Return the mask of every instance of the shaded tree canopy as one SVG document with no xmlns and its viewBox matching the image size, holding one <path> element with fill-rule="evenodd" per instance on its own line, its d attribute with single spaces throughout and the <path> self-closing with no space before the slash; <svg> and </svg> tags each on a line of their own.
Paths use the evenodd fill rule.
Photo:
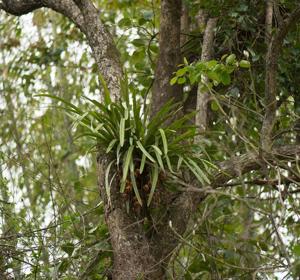
<svg viewBox="0 0 300 280">
<path fill-rule="evenodd" d="M 300 50 L 299 31 L 300 6 L 298 1 L 286 0 L 249 1 L 239 0 L 149 0 L 145 1 L 131 0 L 0 0 L 0 116 L 0 279 L 298 279 L 300 272 L 299 184 L 300 180 L 300 100 L 298 71 Z"/>
</svg>

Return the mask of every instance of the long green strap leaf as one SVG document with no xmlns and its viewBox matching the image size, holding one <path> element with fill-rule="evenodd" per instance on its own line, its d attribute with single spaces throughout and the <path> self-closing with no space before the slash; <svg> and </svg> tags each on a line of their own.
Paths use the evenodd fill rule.
<svg viewBox="0 0 300 280">
<path fill-rule="evenodd" d="M 143 172 L 146 160 L 146 157 L 144 153 L 143 153 L 140 166 L 140 170 L 139 171 L 141 175 Z"/>
<path fill-rule="evenodd" d="M 138 201 L 141 206 L 143 205 L 142 200 L 140 196 L 136 182 L 134 171 L 134 166 L 133 161 L 131 158 L 130 169 L 130 173 L 131 181 L 135 195 Z"/>
<path fill-rule="evenodd" d="M 143 146 L 141 142 L 139 141 L 136 142 L 138 147 L 147 158 L 153 162 L 155 162 L 155 160 L 146 150 Z"/>
<path fill-rule="evenodd" d="M 123 163 L 123 174 L 121 183 L 120 192 L 123 193 L 125 189 L 125 186 L 127 177 L 130 164 L 130 162 L 132 159 L 132 154 L 134 147 L 135 146 L 130 146 L 126 154 L 124 155 L 125 159 Z"/>
<path fill-rule="evenodd" d="M 111 205 L 110 188 L 111 184 L 109 182 L 109 175 L 112 164 L 116 161 L 114 160 L 110 162 L 106 170 L 105 171 L 105 187 L 108 203 L 108 205 Z"/>
<path fill-rule="evenodd" d="M 85 112 L 85 113 L 81 115 L 76 118 L 75 117 L 72 125 L 74 130 L 75 129 L 76 129 L 79 124 L 86 124 L 83 121 L 89 113 L 90 112 Z M 90 130 L 93 131 L 92 127 L 91 126 Z M 87 119 L 89 119 L 88 117 Z"/>
<path fill-rule="evenodd" d="M 165 157 L 167 164 L 168 167 L 171 173 L 174 173 L 170 160 L 167 154 L 166 153 Z"/>
<path fill-rule="evenodd" d="M 123 147 L 125 138 L 125 119 L 123 118 L 121 118 L 120 125 L 119 133 L 120 143 L 121 147 Z"/>
<path fill-rule="evenodd" d="M 188 160 L 194 167 L 198 173 L 203 179 L 206 183 L 210 184 L 210 180 L 209 179 L 206 175 L 198 165 L 195 161 L 189 158 Z"/>
<path fill-rule="evenodd" d="M 168 146 L 166 136 L 164 130 L 160 128 L 159 131 L 161 135 L 162 141 L 163 142 L 164 154 L 167 155 L 168 151 Z"/>
<path fill-rule="evenodd" d="M 183 160 L 185 164 L 189 169 L 195 176 L 202 185 L 205 185 L 205 183 L 203 179 L 197 172 L 191 164 L 184 159 L 185 160 Z"/>
<path fill-rule="evenodd" d="M 183 160 L 186 165 L 195 176 L 202 185 L 209 184 L 210 184 L 210 181 L 204 173 L 193 160 L 189 159 L 188 160 L 188 161 L 184 159 L 185 160 Z"/>
<path fill-rule="evenodd" d="M 161 155 L 162 155 L 162 151 L 161 150 L 158 146 L 154 145 L 151 145 L 151 146 L 154 150 L 155 151 Z"/>
<path fill-rule="evenodd" d="M 154 164 L 154 167 L 152 169 L 152 175 L 151 173 L 152 177 L 152 184 L 150 192 L 147 203 L 147 206 L 149 206 L 151 202 L 157 185 L 158 177 L 158 170 L 159 172 L 158 165 L 156 164 Z"/>
<path fill-rule="evenodd" d="M 181 167 L 183 159 L 181 156 L 179 156 L 177 166 L 177 171 L 179 171 Z"/>
<path fill-rule="evenodd" d="M 113 139 L 110 143 L 108 147 L 107 148 L 106 153 L 109 153 L 112 149 L 116 143 L 117 141 L 117 139 Z"/>
<path fill-rule="evenodd" d="M 109 89 L 108 89 L 106 81 L 105 81 L 103 76 L 100 73 L 99 75 L 99 79 L 103 87 L 104 93 L 104 101 L 106 105 L 112 104 L 110 103 L 113 101 L 111 101 Z"/>
<path fill-rule="evenodd" d="M 74 140 L 76 140 L 83 137 L 91 137 L 96 138 L 96 140 L 102 139 L 100 140 L 104 141 L 105 140 L 101 134 L 95 133 L 83 133 L 79 135 L 74 138 Z"/>
<path fill-rule="evenodd" d="M 151 145 L 151 148 L 152 146 L 156 155 L 157 160 L 161 169 L 164 171 L 165 171 L 164 165 L 162 159 L 161 154 L 162 156 L 162 151 L 156 146 L 155 145 Z"/>
<path fill-rule="evenodd" d="M 57 100 L 63 103 L 74 110 L 79 114 L 82 115 L 83 112 L 76 106 L 69 102 L 64 99 L 54 95 L 46 94 L 38 94 L 34 96 L 44 97 L 48 97 L 52 99 Z"/>
</svg>

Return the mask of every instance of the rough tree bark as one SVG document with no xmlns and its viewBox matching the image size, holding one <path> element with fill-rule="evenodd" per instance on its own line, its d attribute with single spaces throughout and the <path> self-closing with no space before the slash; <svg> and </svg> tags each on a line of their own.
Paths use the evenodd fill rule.
<svg viewBox="0 0 300 280">
<path fill-rule="evenodd" d="M 183 46 L 186 42 L 188 39 L 188 35 L 190 22 L 189 17 L 189 13 L 187 5 L 183 3 L 182 7 L 181 18 L 181 31 L 180 46 Z"/>
<path fill-rule="evenodd" d="M 276 102 L 277 90 L 277 79 L 278 61 L 280 53 L 282 49 L 284 39 L 291 28 L 299 21 L 300 13 L 300 6 L 298 6 L 291 14 L 282 24 L 277 31 L 272 37 L 269 44 L 266 59 L 266 67 L 265 90 L 265 113 L 262 127 L 261 132 L 261 146 L 263 151 L 271 152 L 272 147 L 272 133 L 276 120 L 277 100 Z"/>
<path fill-rule="evenodd" d="M 208 106 L 210 97 L 208 90 L 203 90 L 202 85 L 199 83 L 197 93 L 197 101 L 196 108 L 197 112 L 195 122 L 196 126 L 198 127 L 200 132 L 205 131 L 207 127 L 208 121 Z M 207 61 L 211 60 L 213 55 L 214 49 L 214 37 L 215 30 L 217 23 L 217 18 L 210 18 L 207 22 L 204 34 L 203 42 L 202 47 L 201 61 Z M 208 81 L 206 77 L 203 77 L 206 83 Z"/>
<path fill-rule="evenodd" d="M 142 217 L 134 217 L 127 214 L 123 200 L 119 193 L 118 180 L 114 180 L 111 190 L 111 204 L 108 205 L 104 190 L 104 171 L 109 161 L 108 157 L 98 156 L 98 168 L 99 186 L 105 206 L 105 216 L 110 234 L 114 257 L 114 265 L 111 278 L 115 280 L 140 279 L 166 279 L 166 269 L 169 259 L 179 243 L 177 234 L 183 235 L 187 228 L 187 222 L 200 202 L 208 195 L 203 191 L 196 194 L 189 192 L 178 193 L 171 199 L 161 200 L 166 210 L 156 230 L 151 236 L 144 230 Z M 122 77 L 122 68 L 117 50 L 112 38 L 99 19 L 98 12 L 90 0 L 1 0 L 0 8 L 11 14 L 19 16 L 42 7 L 48 7 L 64 15 L 76 24 L 85 35 L 101 72 L 107 83 L 113 98 L 118 99 L 120 95 L 120 87 L 119 82 Z M 180 62 L 180 24 L 181 0 L 161 0 L 160 51 L 158 58 L 152 94 L 152 103 L 153 113 L 157 112 L 166 101 L 173 97 L 177 100 L 181 99 L 181 87 L 170 86 L 170 78 Z M 300 15 L 300 6 L 287 20 L 272 39 L 268 53 L 266 87 L 266 111 L 262 131 L 265 136 L 262 140 L 262 145 L 265 150 L 269 147 L 276 109 L 276 68 L 278 56 L 285 36 L 290 28 Z M 251 171 L 259 169 L 261 165 L 261 159 L 255 154 L 246 154 L 231 159 L 219 164 L 219 170 L 213 177 L 211 186 L 216 187 L 225 183 L 231 179 Z M 300 155 L 300 146 L 289 146 L 284 148 L 268 149 L 265 159 L 274 161 L 274 158 L 288 159 L 292 156 Z M 212 27 L 217 23 L 212 21 Z M 187 182 L 194 187 L 193 182 Z"/>
<path fill-rule="evenodd" d="M 165 102 L 172 98 L 176 101 L 180 101 L 182 97 L 180 86 L 170 86 L 170 80 L 173 74 L 176 70 L 177 65 L 181 63 L 180 48 L 180 40 L 181 22 L 180 24 L 182 4 L 180 0 L 161 0 L 161 14 L 159 36 L 159 54 L 156 67 L 155 76 L 152 92 L 152 114 L 155 114 Z"/>
<path fill-rule="evenodd" d="M 266 4 L 266 9 L 265 26 L 265 40 L 267 44 L 270 40 L 272 32 L 273 10 L 273 0 L 268 0 Z"/>
</svg>

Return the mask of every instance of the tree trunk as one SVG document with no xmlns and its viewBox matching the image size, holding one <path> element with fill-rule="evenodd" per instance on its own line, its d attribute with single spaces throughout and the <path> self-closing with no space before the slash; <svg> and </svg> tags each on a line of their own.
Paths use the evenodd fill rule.
<svg viewBox="0 0 300 280">
<path fill-rule="evenodd" d="M 106 166 L 109 161 L 109 158 L 103 157 L 98 157 L 98 179 L 101 195 L 104 200 L 105 206 L 105 218 L 110 234 L 110 239 L 113 250 L 113 269 L 111 275 L 113 280 L 138 279 L 165 279 L 165 270 L 162 266 L 164 257 L 162 254 L 163 250 L 153 250 L 154 246 L 153 235 L 146 231 L 144 227 L 145 217 L 139 213 L 135 213 L 132 209 L 127 210 L 125 204 L 126 201 L 119 191 L 119 178 L 116 178 L 113 182 L 111 188 L 111 195 L 110 197 L 111 203 L 108 203 L 105 191 L 104 175 Z"/>
<path fill-rule="evenodd" d="M 187 227 L 188 221 L 199 203 L 207 194 L 198 186 L 193 188 L 193 182 L 188 182 L 187 190 L 195 190 L 193 194 L 186 192 L 172 195 L 166 191 L 162 191 L 160 205 L 165 211 L 164 216 L 160 217 L 160 224 L 155 228 L 150 220 L 151 230 L 145 230 L 146 216 L 126 209 L 126 201 L 119 191 L 119 179 L 117 175 L 112 182 L 110 200 L 106 196 L 104 180 L 106 167 L 111 160 L 103 152 L 97 159 L 97 168 L 100 192 L 104 202 L 105 217 L 110 234 L 110 239 L 113 251 L 113 269 L 110 277 L 115 280 L 132 279 L 167 279 L 167 266 L 171 255 L 179 243 L 178 235 L 183 235 Z M 120 80 L 122 76 L 122 69 L 118 52 L 112 38 L 99 19 L 99 13 L 90 0 L 1 0 L 0 8 L 12 14 L 21 15 L 42 7 L 48 7 L 70 18 L 81 30 L 86 36 L 100 71 L 107 83 L 112 96 L 115 100 L 120 97 Z M 161 0 L 161 17 L 159 38 L 160 50 L 157 63 L 152 94 L 152 114 L 156 113 L 165 102 L 172 98 L 178 101 L 182 96 L 181 86 L 170 86 L 170 80 L 180 61 L 180 32 L 181 0 Z M 297 20 L 300 14 L 300 5 L 270 42 L 267 67 L 266 90 L 266 110 L 262 133 L 262 148 L 270 147 L 271 135 L 274 124 L 273 118 L 276 110 L 276 66 L 279 53 L 283 40 L 289 29 Z M 213 188 L 247 172 L 260 169 L 262 160 L 255 154 L 246 154 L 236 157 L 219 164 L 220 169 L 212 177 L 211 187 Z M 212 49 L 213 35 L 213 30 L 216 25 L 216 19 L 211 19 L 208 24 L 203 46 L 202 60 L 208 60 Z M 300 153 L 300 147 L 291 147 L 272 152 L 286 158 Z M 200 117 L 197 123 L 200 127 L 206 128 L 206 117 Z M 272 162 L 274 157 L 271 152 L 266 154 L 266 160 Z M 205 112 L 208 102 L 199 100 L 198 104 L 203 105 Z"/>
<path fill-rule="evenodd" d="M 152 115 L 156 113 L 164 103 L 172 98 L 176 101 L 180 101 L 182 97 L 182 87 L 178 85 L 172 86 L 170 85 L 170 81 L 178 65 L 181 61 L 180 49 L 181 15 L 181 0 L 161 0 L 161 13 L 159 37 L 159 54 L 156 67 L 155 76 L 152 92 Z"/>
<path fill-rule="evenodd" d="M 196 107 L 197 113 L 195 123 L 199 128 L 200 133 L 201 132 L 206 130 L 208 123 L 208 107 L 210 96 L 209 92 L 207 90 L 203 90 L 201 84 L 199 84 L 197 94 L 197 103 Z M 214 37 L 215 30 L 217 23 L 217 18 L 210 18 L 207 23 L 205 30 L 202 47 L 201 61 L 207 61 L 211 59 L 214 51 L 213 48 L 213 44 L 215 36 Z M 204 78 L 207 83 L 208 79 L 204 76 Z"/>
</svg>

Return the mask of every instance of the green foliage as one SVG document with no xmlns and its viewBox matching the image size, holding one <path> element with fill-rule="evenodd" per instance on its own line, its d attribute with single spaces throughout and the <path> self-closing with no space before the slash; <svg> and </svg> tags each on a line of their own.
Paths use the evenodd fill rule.
<svg viewBox="0 0 300 280">
<path fill-rule="evenodd" d="M 220 84 L 227 86 L 231 84 L 231 75 L 238 67 L 243 68 L 250 68 L 250 62 L 246 60 L 242 60 L 238 62 L 235 55 L 231 54 L 232 55 L 223 55 L 220 61 L 212 60 L 203 62 L 203 61 L 194 62 L 189 64 L 185 58 L 184 64 L 178 65 L 182 67 L 175 72 L 175 76 L 170 81 L 171 85 L 178 84 L 184 84 L 186 83 L 192 85 L 202 83 L 202 87 L 210 89 L 214 86 L 218 86 Z M 204 81 L 203 77 L 207 77 L 209 81 Z"/>
<path fill-rule="evenodd" d="M 143 204 L 140 193 L 142 186 L 136 183 L 136 170 L 142 175 L 151 176 L 151 187 L 147 202 L 149 207 L 157 185 L 158 176 L 162 171 L 168 179 L 182 176 L 185 171 L 190 171 L 197 178 L 201 185 L 209 184 L 210 180 L 206 174 L 210 167 L 202 163 L 202 150 L 193 142 L 196 135 L 196 127 L 190 123 L 193 113 L 174 119 L 183 110 L 179 103 L 175 103 L 170 99 L 151 119 L 148 115 L 149 108 L 143 102 L 137 91 L 129 92 L 126 80 L 122 84 L 122 95 L 120 100 L 112 101 L 104 80 L 101 78 L 104 94 L 104 104 L 84 96 L 91 104 L 87 110 L 83 110 L 67 101 L 57 96 L 46 94 L 40 94 L 39 97 L 49 97 L 62 103 L 64 109 L 73 120 L 73 126 L 81 125 L 86 131 L 76 138 L 88 137 L 94 140 L 94 146 L 99 148 L 108 155 L 111 160 L 105 172 L 106 192 L 109 198 L 112 181 L 108 178 L 116 178 L 116 173 L 111 174 L 112 166 L 116 167 L 121 173 L 120 192 L 124 193 L 126 185 L 130 180 L 135 195 L 139 203 Z"/>
<path fill-rule="evenodd" d="M 83 91 L 96 100 L 99 95 L 97 68 L 82 35 L 72 22 L 56 13 L 43 9 L 20 18 L 1 13 L 0 100 L 0 212 L 1 254 L 0 259 L 1 277 L 19 279 L 83 279 L 82 272 L 89 279 L 108 279 L 105 275 L 112 263 L 112 252 L 97 185 L 95 160 L 87 153 L 92 143 L 97 144 L 97 137 L 84 137 L 76 140 L 70 130 L 72 122 L 64 112 L 56 109 L 59 105 L 68 106 L 56 99 L 41 100 L 31 97 L 38 93 L 52 93 L 80 109 L 83 115 L 90 110 L 102 111 L 81 97 Z M 180 249 L 167 268 L 174 279 L 297 279 L 300 274 L 299 247 L 300 233 L 299 218 L 299 183 L 286 182 L 288 174 L 299 175 L 299 161 L 291 158 L 289 162 L 279 161 L 280 168 L 270 166 L 244 176 L 238 176 L 209 195 L 195 212 L 195 218 L 189 225 Z M 226 67 L 226 58 L 219 60 L 225 52 L 235 54 L 239 64 L 230 75 L 231 84 L 227 87 L 228 78 L 218 77 L 215 83 L 213 72 L 209 81 L 212 85 L 209 121 L 209 129 L 203 138 L 208 156 L 214 163 L 240 155 L 256 147 L 259 151 L 261 121 L 264 113 L 265 66 L 266 42 L 264 37 L 265 1 L 231 0 L 183 0 L 188 9 L 192 29 L 186 33 L 188 41 L 181 49 L 188 62 L 179 69 L 196 64 L 200 60 L 204 26 L 196 26 L 200 8 L 218 18 L 214 48 L 215 60 Z M 101 7 L 101 18 L 114 38 L 131 81 L 129 86 L 131 106 L 133 89 L 138 89 L 137 100 L 144 112 L 142 99 L 146 98 L 152 83 L 158 49 L 158 37 L 160 1 L 124 0 L 95 0 L 95 4 Z M 274 146 L 295 144 L 295 124 L 299 118 L 300 107 L 299 92 L 300 50 L 298 25 L 285 39 L 278 66 L 278 106 Z M 164 186 L 174 189 L 182 179 L 178 173 L 188 168 L 182 158 L 165 158 L 165 150 L 169 156 L 171 149 L 167 133 L 162 125 L 156 134 L 160 144 L 146 147 L 137 143 L 132 152 L 141 156 L 141 162 L 128 166 L 127 179 L 132 182 L 131 191 L 134 197 L 137 189 L 143 203 L 147 203 L 141 192 L 139 176 L 133 177 L 132 169 L 137 170 L 153 183 L 148 186 L 147 199 L 153 194 L 151 206 L 156 206 L 164 171 L 169 177 Z M 106 191 L 110 197 L 110 183 L 118 177 L 113 175 L 117 166 L 121 169 L 120 178 L 125 157 L 127 120 L 123 121 L 125 133 L 119 133 L 120 117 L 115 138 L 103 152 L 114 158 L 119 153 L 116 149 L 124 135 L 123 154 L 118 163 L 112 160 L 105 173 Z M 280 13 L 284 20 L 300 1 L 294 0 L 277 1 Z M 199 79 L 190 87 L 189 72 L 177 77 L 192 98 Z M 262 186 L 254 182 L 262 180 L 281 181 L 279 188 L 288 190 L 288 198 L 272 184 Z M 73 127 L 78 135 L 90 133 L 90 123 L 87 128 L 75 121 Z M 73 118 L 80 120 L 80 114 L 69 111 Z M 282 237 L 286 254 L 277 234 L 277 228 Z M 277 17 L 273 21 L 275 34 L 277 27 Z M 204 172 L 203 161 L 197 163 Z M 274 216 L 275 226 L 269 217 Z M 291 265 L 286 264 L 289 256 Z M 160 209 L 164 212 L 174 209 Z M 248 62 L 241 60 L 244 56 Z"/>
</svg>

